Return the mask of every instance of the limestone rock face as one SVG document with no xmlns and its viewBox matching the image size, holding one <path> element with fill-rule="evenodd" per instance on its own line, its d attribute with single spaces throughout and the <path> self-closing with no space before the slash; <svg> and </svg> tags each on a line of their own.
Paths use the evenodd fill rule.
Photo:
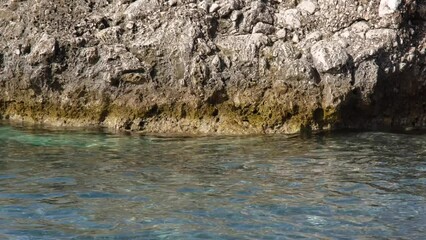
<svg viewBox="0 0 426 240">
<path fill-rule="evenodd" d="M 424 1 L 378 0 L 367 1 L 319 0 L 167 0 L 111 0 L 87 1 L 83 0 L 31 1 L 4 0 L 0 4 L 0 118 L 60 125 L 103 126 L 125 130 L 155 133 L 197 133 L 220 134 L 273 133 L 292 133 L 304 130 L 315 130 L 341 128 L 385 129 L 392 128 L 426 128 L 426 42 L 425 5 Z"/>
</svg>

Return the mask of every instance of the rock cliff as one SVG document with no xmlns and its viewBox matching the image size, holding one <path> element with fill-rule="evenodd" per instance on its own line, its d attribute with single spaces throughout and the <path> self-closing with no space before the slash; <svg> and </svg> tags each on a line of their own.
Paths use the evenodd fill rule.
<svg viewBox="0 0 426 240">
<path fill-rule="evenodd" d="M 0 4 L 0 117 L 4 118 L 59 125 L 104 126 L 121 129 L 154 133 L 212 133 L 229 134 L 260 133 L 293 133 L 302 130 L 314 130 L 344 128 L 380 129 L 409 128 L 426 128 L 426 2 L 418 0 L 212 0 L 35 0 L 3 0 Z"/>
</svg>

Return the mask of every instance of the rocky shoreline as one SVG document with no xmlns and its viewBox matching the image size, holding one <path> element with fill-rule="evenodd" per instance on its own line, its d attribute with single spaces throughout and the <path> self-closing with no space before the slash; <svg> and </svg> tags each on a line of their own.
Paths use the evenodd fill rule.
<svg viewBox="0 0 426 240">
<path fill-rule="evenodd" d="M 64 126 L 103 126 L 111 128 L 149 133 L 232 134 L 294 133 L 304 130 L 345 129 L 426 129 L 426 2 L 409 0 L 344 1 L 340 0 L 279 0 L 275 1 L 223 0 L 167 0 L 102 0 L 98 1 L 78 0 L 39 1 L 9 0 L 0 4 L 0 118 Z"/>
</svg>

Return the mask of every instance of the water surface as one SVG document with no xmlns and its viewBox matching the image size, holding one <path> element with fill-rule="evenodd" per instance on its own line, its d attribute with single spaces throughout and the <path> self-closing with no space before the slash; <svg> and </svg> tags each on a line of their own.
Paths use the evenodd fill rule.
<svg viewBox="0 0 426 240">
<path fill-rule="evenodd" d="M 69 131 L 0 125 L 0 239 L 389 239 L 426 239 L 426 135 L 416 135 L 370 132 L 321 135 L 304 138 L 297 136 L 207 137 L 190 138 L 134 136 L 94 131 Z"/>
</svg>

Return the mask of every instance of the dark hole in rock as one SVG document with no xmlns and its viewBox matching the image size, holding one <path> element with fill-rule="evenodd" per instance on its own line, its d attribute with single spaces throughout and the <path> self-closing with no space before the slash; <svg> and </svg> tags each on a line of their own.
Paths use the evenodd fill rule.
<svg viewBox="0 0 426 240">
<path fill-rule="evenodd" d="M 0 68 L 4 68 L 4 54 L 0 54 Z"/>
<path fill-rule="evenodd" d="M 150 72 L 151 73 L 149 73 L 152 80 L 154 80 L 157 75 L 157 71 L 155 67 L 153 67 Z"/>
<path fill-rule="evenodd" d="M 132 122 L 127 122 L 126 123 L 125 122 L 123 126 L 125 130 L 131 130 Z"/>
<path fill-rule="evenodd" d="M 318 108 L 313 112 L 313 116 L 314 120 L 318 123 L 321 123 L 323 121 L 324 115 L 324 110 L 322 108 Z"/>
<path fill-rule="evenodd" d="M 212 116 L 214 117 L 218 116 L 219 112 L 218 109 L 214 109 L 213 113 L 212 111 Z"/>
</svg>

